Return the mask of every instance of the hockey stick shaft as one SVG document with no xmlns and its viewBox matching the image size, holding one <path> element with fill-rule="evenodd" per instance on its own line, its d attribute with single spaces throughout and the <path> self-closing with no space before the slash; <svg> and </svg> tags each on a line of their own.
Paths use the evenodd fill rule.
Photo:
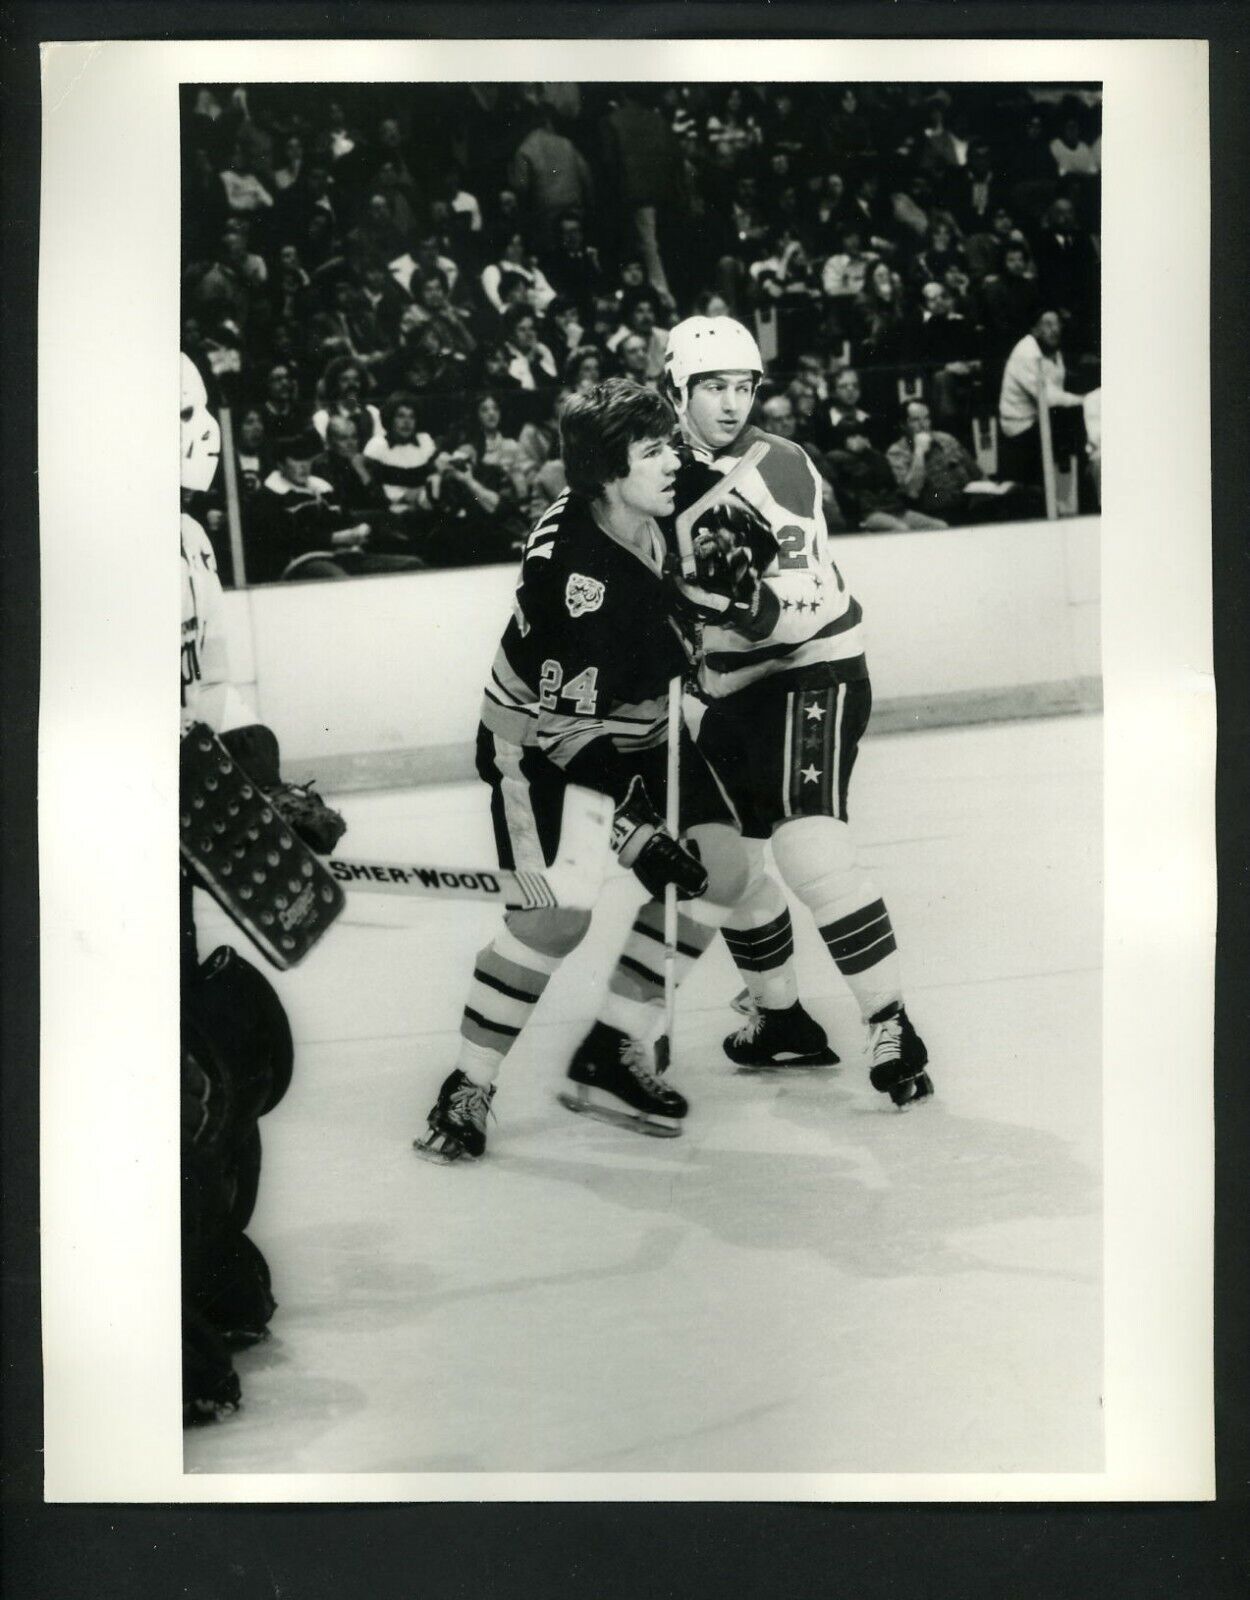
<svg viewBox="0 0 1250 1600">
<path fill-rule="evenodd" d="M 669 683 L 666 789 L 666 829 L 674 839 L 680 836 L 680 741 L 682 729 L 682 678 L 676 675 Z M 670 882 L 665 889 L 663 930 L 664 936 L 664 984 L 665 1030 L 671 1052 L 675 1021 L 676 991 L 676 965 L 678 922 L 676 886 Z"/>
<path fill-rule="evenodd" d="M 692 531 L 696 521 L 709 507 L 723 502 L 746 476 L 769 452 L 769 445 L 762 440 L 756 440 L 743 454 L 731 469 L 714 485 L 675 518 L 675 527 L 682 577 L 688 579 L 695 575 L 696 567 L 693 549 Z"/>
</svg>

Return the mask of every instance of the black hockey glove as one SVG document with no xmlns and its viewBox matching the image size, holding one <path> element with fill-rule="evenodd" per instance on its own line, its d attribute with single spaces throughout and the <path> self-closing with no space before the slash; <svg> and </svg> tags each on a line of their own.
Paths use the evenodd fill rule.
<svg viewBox="0 0 1250 1600">
<path fill-rule="evenodd" d="M 641 778 L 635 776 L 615 814 L 612 833 L 612 846 L 622 864 L 630 869 L 653 897 L 662 898 L 668 883 L 675 884 L 678 900 L 697 898 L 706 892 L 708 877 L 694 846 L 684 845 L 668 832 L 650 800 Z"/>
<path fill-rule="evenodd" d="M 316 853 L 329 855 L 347 830 L 342 815 L 326 805 L 311 783 L 299 785 L 282 782 L 279 769 L 279 747 L 273 731 L 260 723 L 227 731 L 219 736 L 222 743 L 244 771 L 263 791 L 280 818 Z"/>
<path fill-rule="evenodd" d="M 705 622 L 714 622 L 752 634 L 765 634 L 775 621 L 776 600 L 762 584 L 760 574 L 776 554 L 777 546 L 769 527 L 749 503 L 735 496 L 704 511 L 691 533 L 695 571 L 693 577 L 674 576 L 674 586 L 680 610 Z"/>
</svg>

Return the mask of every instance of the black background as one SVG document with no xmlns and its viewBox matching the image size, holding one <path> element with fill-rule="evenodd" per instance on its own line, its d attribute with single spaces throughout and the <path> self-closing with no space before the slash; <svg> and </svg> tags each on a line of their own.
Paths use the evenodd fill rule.
<svg viewBox="0 0 1250 1600">
<path fill-rule="evenodd" d="M 999 3 L 743 4 L 410 5 L 270 3 L 84 4 L 0 3 L 0 467 L 0 634 L 3 827 L 0 831 L 2 1187 L 5 1234 L 2 1311 L 4 1516 L 0 1581 L 5 1596 L 226 1600 L 404 1596 L 624 1600 L 695 1596 L 893 1596 L 1073 1600 L 1086 1596 L 1213 1600 L 1250 1595 L 1250 1323 L 1246 1264 L 1250 1179 L 1250 933 L 1246 921 L 1250 719 L 1250 519 L 1247 224 L 1250 165 L 1250 18 L 1241 4 L 1061 4 Z M 38 696 L 38 535 L 35 464 L 35 373 L 40 39 L 310 37 L 858 37 L 1208 37 L 1210 41 L 1213 176 L 1212 305 L 1215 651 L 1219 706 L 1220 911 L 1216 1017 L 1217 1503 L 1193 1506 L 839 1506 L 668 1504 L 167 1507 L 43 1506 L 38 1275 L 38 947 L 35 785 Z"/>
</svg>

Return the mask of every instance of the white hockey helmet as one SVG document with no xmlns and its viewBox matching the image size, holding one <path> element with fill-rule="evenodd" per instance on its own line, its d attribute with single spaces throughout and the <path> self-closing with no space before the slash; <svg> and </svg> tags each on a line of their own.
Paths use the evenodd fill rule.
<svg viewBox="0 0 1250 1600">
<path fill-rule="evenodd" d="M 207 409 L 207 394 L 200 372 L 184 352 L 180 355 L 181 369 L 181 486 L 191 491 L 205 491 L 212 485 L 220 455 L 220 429 L 217 421 Z"/>
<path fill-rule="evenodd" d="M 680 414 L 685 409 L 690 381 L 703 374 L 724 371 L 748 371 L 762 378 L 763 364 L 756 340 L 745 326 L 728 316 L 711 317 L 696 315 L 679 322 L 669 331 L 665 362 L 666 373 L 675 391 L 675 403 Z"/>
</svg>

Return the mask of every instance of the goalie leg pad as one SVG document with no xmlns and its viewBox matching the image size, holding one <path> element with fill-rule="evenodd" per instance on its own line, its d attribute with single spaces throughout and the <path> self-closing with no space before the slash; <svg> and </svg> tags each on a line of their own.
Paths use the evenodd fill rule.
<svg viewBox="0 0 1250 1600">
<path fill-rule="evenodd" d="M 194 724 L 182 740 L 180 751 L 180 851 L 185 865 L 275 966 L 286 970 L 301 961 L 345 906 L 344 892 L 322 863 L 285 824 L 263 792 L 205 724 Z"/>
</svg>

